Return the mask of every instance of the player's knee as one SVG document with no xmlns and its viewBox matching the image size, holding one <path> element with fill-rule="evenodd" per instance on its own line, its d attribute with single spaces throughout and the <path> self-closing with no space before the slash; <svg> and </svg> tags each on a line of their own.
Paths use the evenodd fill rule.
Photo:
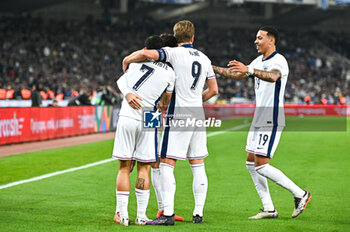
<svg viewBox="0 0 350 232">
<path fill-rule="evenodd" d="M 200 164 L 204 164 L 204 159 L 192 159 L 194 160 L 189 160 L 189 163 L 192 165 Z"/>
<path fill-rule="evenodd" d="M 150 171 L 151 166 L 150 163 L 145 163 L 139 162 L 138 161 L 137 166 L 138 173 L 149 173 Z"/>
<path fill-rule="evenodd" d="M 130 173 L 130 172 L 132 169 L 132 161 L 128 160 L 119 160 L 119 172 L 123 172 L 121 173 L 125 172 Z"/>
<path fill-rule="evenodd" d="M 124 174 L 124 173 L 128 175 L 129 175 L 131 170 L 130 169 L 129 167 L 124 167 L 122 168 L 120 167 L 118 172 Z"/>
<path fill-rule="evenodd" d="M 257 155 L 255 157 L 255 166 L 262 166 L 269 163 L 270 159 L 271 158 L 263 156 Z"/>
<path fill-rule="evenodd" d="M 174 167 L 175 167 L 176 163 L 176 160 L 175 159 L 165 158 L 161 158 L 160 162 L 163 163 L 170 165 Z"/>
<path fill-rule="evenodd" d="M 254 162 L 255 160 L 255 154 L 248 152 L 247 153 L 247 162 Z"/>
<path fill-rule="evenodd" d="M 158 162 L 153 162 L 152 161 L 151 166 L 153 169 L 158 168 L 159 168 L 160 161 L 156 161 Z"/>
</svg>

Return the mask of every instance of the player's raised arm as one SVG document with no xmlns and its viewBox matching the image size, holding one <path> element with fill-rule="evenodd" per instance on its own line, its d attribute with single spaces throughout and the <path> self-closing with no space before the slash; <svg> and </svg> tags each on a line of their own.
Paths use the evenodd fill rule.
<svg viewBox="0 0 350 232">
<path fill-rule="evenodd" d="M 247 76 L 245 73 L 237 72 L 233 71 L 232 68 L 226 68 L 220 67 L 213 65 L 212 66 L 214 72 L 222 76 L 227 78 L 231 78 L 236 80 L 240 80 L 248 77 Z"/>
<path fill-rule="evenodd" d="M 202 98 L 203 102 L 208 100 L 212 97 L 218 94 L 218 87 L 217 83 L 216 78 L 214 78 L 206 80 L 206 84 L 208 88 L 202 92 Z"/>
<path fill-rule="evenodd" d="M 235 61 L 230 61 L 228 65 L 233 67 L 229 68 L 234 72 L 248 73 L 247 74 L 247 75 L 251 75 L 268 82 L 276 82 L 282 76 L 280 71 L 275 69 L 268 71 L 261 70 L 257 69 L 255 69 L 252 67 L 247 66 L 242 63 L 238 61 L 234 60 Z"/>
<path fill-rule="evenodd" d="M 153 49 L 154 50 L 139 50 L 135 52 L 134 52 L 128 56 L 127 56 L 124 58 L 122 63 L 123 71 L 126 72 L 130 63 L 137 62 L 145 61 L 147 59 L 159 60 L 159 55 L 158 51 Z"/>
<path fill-rule="evenodd" d="M 254 70 L 252 75 L 258 77 L 258 78 L 268 82 L 275 82 L 279 79 L 280 79 L 282 75 L 280 71 L 275 69 L 270 71 L 267 71 L 255 69 Z"/>
</svg>

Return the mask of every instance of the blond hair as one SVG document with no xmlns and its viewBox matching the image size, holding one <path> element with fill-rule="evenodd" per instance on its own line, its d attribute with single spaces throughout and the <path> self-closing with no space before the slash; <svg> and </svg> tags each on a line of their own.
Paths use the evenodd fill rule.
<svg viewBox="0 0 350 232">
<path fill-rule="evenodd" d="M 185 20 L 181 20 L 183 21 L 180 21 L 175 24 L 173 29 L 174 35 L 178 43 L 189 42 L 194 34 L 195 30 L 195 28 L 191 21 Z"/>
</svg>

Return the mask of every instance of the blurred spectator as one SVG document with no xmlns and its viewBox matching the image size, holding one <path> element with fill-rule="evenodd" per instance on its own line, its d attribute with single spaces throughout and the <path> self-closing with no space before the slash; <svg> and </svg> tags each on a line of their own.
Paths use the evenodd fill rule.
<svg viewBox="0 0 350 232">
<path fill-rule="evenodd" d="M 6 95 L 6 99 L 13 99 L 14 98 L 14 94 L 15 90 L 11 88 L 13 87 L 10 85 L 8 85 L 7 88 Z"/>
<path fill-rule="evenodd" d="M 304 100 L 306 104 L 309 104 L 307 105 L 311 104 L 311 98 L 308 94 L 307 96 L 305 96 Z"/>
<path fill-rule="evenodd" d="M 96 92 L 93 96 L 91 102 L 92 105 L 113 105 L 117 103 L 117 98 L 113 91 L 112 87 L 108 86 L 100 86 L 96 91 Z"/>
<path fill-rule="evenodd" d="M 30 98 L 32 102 L 32 107 L 40 107 L 42 102 L 41 96 L 40 94 L 40 90 L 38 89 L 38 85 L 36 84 L 35 83 L 32 87 L 31 95 Z"/>
<path fill-rule="evenodd" d="M 21 89 L 21 98 L 24 99 L 30 99 L 31 97 L 31 91 L 25 88 Z"/>
<path fill-rule="evenodd" d="M 2 100 L 6 99 L 6 90 L 4 89 L 0 89 L 0 100 Z"/>
<path fill-rule="evenodd" d="M 48 107 L 57 107 L 58 105 L 58 103 L 56 99 L 54 99 L 52 103 L 53 104 L 49 104 Z"/>
<path fill-rule="evenodd" d="M 91 95 L 91 91 L 84 89 L 84 91 L 83 89 L 79 95 L 75 97 L 70 100 L 69 101 L 68 106 L 78 106 L 87 105 L 91 105 L 90 99 Z"/>
<path fill-rule="evenodd" d="M 116 95 L 117 87 L 114 81 L 122 74 L 121 63 L 124 56 L 135 50 L 142 48 L 145 35 L 158 34 L 172 31 L 173 22 L 156 22 L 149 18 L 140 17 L 135 19 L 117 21 L 113 24 L 91 19 L 84 21 L 66 21 L 46 20 L 29 17 L 0 17 L 0 89 L 7 91 L 9 85 L 13 91 L 13 99 L 30 99 L 30 91 L 26 88 L 36 83 L 43 83 L 40 88 L 42 98 L 62 100 L 67 99 L 77 99 L 82 88 L 94 89 L 99 86 L 99 90 L 94 97 L 100 92 L 99 98 L 93 99 L 93 104 L 118 104 L 121 95 Z M 324 98 L 328 103 L 341 104 L 350 98 L 350 77 L 350 67 L 348 59 L 350 58 L 350 32 L 325 32 L 301 29 L 297 31 L 286 28 L 280 31 L 282 40 L 278 49 L 288 60 L 290 71 L 285 93 L 286 101 L 297 103 L 323 104 Z M 228 28 L 212 27 L 205 21 L 194 21 L 199 32 L 195 40 L 194 46 L 206 53 L 215 65 L 224 66 L 232 59 L 242 60 L 247 65 L 256 55 L 256 51 L 250 44 L 254 39 L 256 29 L 242 28 Z M 218 77 L 219 99 L 228 102 L 233 96 L 254 102 L 254 87 L 253 80 L 249 79 L 241 82 Z M 310 96 L 311 101 L 305 101 L 305 96 Z M 338 91 L 343 94 L 342 98 L 337 96 Z M 321 98 L 321 93 L 326 95 Z M 334 54 L 328 54 L 332 50 Z M 341 58 L 336 58 L 335 54 Z"/>
<path fill-rule="evenodd" d="M 54 99 L 55 98 L 55 94 L 52 90 L 48 90 L 47 93 L 48 95 L 48 99 Z"/>
</svg>

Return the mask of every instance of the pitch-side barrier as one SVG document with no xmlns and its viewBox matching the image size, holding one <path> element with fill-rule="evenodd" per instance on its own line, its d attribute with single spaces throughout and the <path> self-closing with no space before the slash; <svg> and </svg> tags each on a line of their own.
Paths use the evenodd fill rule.
<svg viewBox="0 0 350 232">
<path fill-rule="evenodd" d="M 30 107 L 8 108 L 0 108 L 0 145 L 25 142 L 42 140 L 100 132 L 114 131 L 117 124 L 119 112 L 120 108 L 111 106 L 74 106 L 72 107 Z M 350 107 L 339 105 L 294 105 L 286 104 L 284 110 L 286 115 L 323 116 L 350 116 Z M 204 106 L 207 117 L 223 118 L 228 117 L 253 115 L 255 108 L 255 104 L 236 104 L 234 105 L 206 105 Z"/>
</svg>

